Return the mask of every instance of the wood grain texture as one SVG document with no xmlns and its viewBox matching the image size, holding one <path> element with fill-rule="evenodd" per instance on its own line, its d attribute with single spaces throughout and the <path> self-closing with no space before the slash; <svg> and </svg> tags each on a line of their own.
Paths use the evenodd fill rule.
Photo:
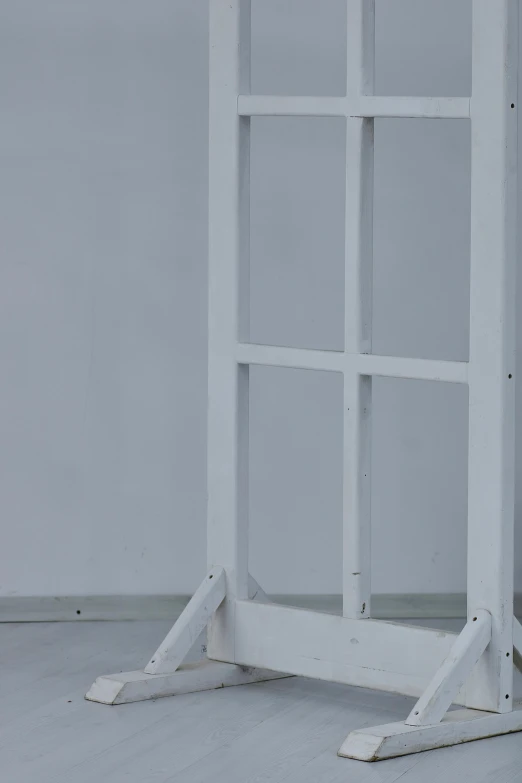
<svg viewBox="0 0 522 783">
<path fill-rule="evenodd" d="M 242 665 L 260 667 L 260 661 L 264 661 L 263 668 L 349 684 L 420 696 L 429 683 L 431 677 L 449 653 L 457 636 L 450 633 L 368 619 L 363 622 L 349 618 L 285 607 L 238 600 L 235 604 L 235 617 L 236 633 L 234 641 L 234 662 Z"/>
<path fill-rule="evenodd" d="M 472 710 L 456 710 L 448 713 L 442 721 L 433 725 L 412 726 L 399 722 L 352 732 L 339 750 L 339 756 L 366 761 L 376 761 L 469 742 L 522 731 L 522 705 L 516 704 L 510 713 L 497 714 Z"/>
<path fill-rule="evenodd" d="M 348 780 L 357 783 L 438 783 L 442 780 L 467 780 L 479 783 L 516 783 L 522 764 L 522 743 L 513 735 L 397 759 L 375 766 L 336 757 L 337 750 L 350 730 L 402 720 L 414 704 L 411 698 L 319 681 L 295 678 L 192 694 L 111 708 L 83 700 L 84 691 L 100 671 L 136 668 L 149 654 L 151 640 L 165 637 L 171 622 L 140 621 L 136 622 L 44 623 L 0 626 L 0 658 L 2 665 L 0 712 L 0 765 L 2 781 L 21 783 L 142 783 L 194 783 L 211 780 L 215 783 L 344 783 Z M 463 624 L 451 620 L 439 624 L 457 632 Z"/>
<path fill-rule="evenodd" d="M 428 686 L 406 720 L 406 725 L 415 726 L 423 726 L 437 723 L 442 720 L 446 712 L 487 647 L 491 638 L 491 615 L 486 610 L 477 610 L 476 616 L 470 619 L 463 630 L 454 643 L 449 654 L 430 682 Z"/>
<path fill-rule="evenodd" d="M 468 507 L 468 602 L 470 614 L 479 608 L 487 609 L 492 615 L 492 639 L 484 657 L 486 668 L 476 672 L 468 682 L 468 707 L 506 713 L 511 709 L 513 668 L 511 656 L 512 642 L 514 547 L 515 428 L 515 305 L 517 254 L 517 137 L 518 22 L 519 0 L 473 0 L 473 19 L 471 124 L 472 128 L 469 405 Z"/>
<path fill-rule="evenodd" d="M 237 95 L 250 90 L 251 0 L 213 0 L 209 6 L 209 197 L 208 334 L 207 483 L 207 556 L 209 567 L 220 566 L 226 570 L 227 597 L 208 625 L 208 649 L 228 658 L 233 658 L 234 610 L 228 598 L 248 598 L 249 441 L 249 365 L 237 363 L 236 346 L 239 339 L 249 340 L 250 264 L 250 120 L 237 115 Z"/>
<path fill-rule="evenodd" d="M 209 572 L 186 607 L 154 654 L 145 668 L 145 673 L 154 675 L 174 672 L 182 662 L 226 596 L 226 577 L 223 568 L 216 567 Z"/>
<path fill-rule="evenodd" d="M 285 678 L 286 674 L 206 660 L 180 666 L 175 671 L 162 674 L 151 674 L 145 671 L 137 670 L 98 677 L 86 694 L 87 700 L 109 705 L 114 705 L 161 698 L 246 684 L 274 679 Z"/>
<path fill-rule="evenodd" d="M 515 616 L 513 619 L 513 660 L 514 664 L 521 673 L 522 671 L 522 626 Z"/>
<path fill-rule="evenodd" d="M 355 619 L 365 619 L 371 616 L 371 448 L 372 377 L 360 375 L 357 368 L 346 362 L 344 374 L 343 433 L 343 615 Z M 374 124 L 372 119 L 351 117 L 346 119 L 345 162 L 345 251 L 344 258 L 345 302 L 344 349 L 347 355 L 370 354 L 372 349 L 373 226 L 374 142 Z M 347 96 L 356 99 L 363 94 L 371 95 L 374 90 L 375 50 L 375 0 L 356 0 L 351 3 L 347 21 Z"/>
</svg>

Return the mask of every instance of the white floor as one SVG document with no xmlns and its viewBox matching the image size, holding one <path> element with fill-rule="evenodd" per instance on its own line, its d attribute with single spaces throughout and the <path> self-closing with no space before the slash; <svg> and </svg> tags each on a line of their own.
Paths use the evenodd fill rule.
<svg viewBox="0 0 522 783">
<path fill-rule="evenodd" d="M 113 707 L 87 702 L 82 697 L 97 675 L 138 668 L 145 663 L 168 629 L 167 622 L 131 622 L 0 624 L 0 782 L 5 783 L 242 783 L 345 783 L 403 783 L 439 781 L 450 783 L 522 783 L 522 733 L 372 764 L 339 759 L 335 753 L 350 729 L 403 719 L 410 710 L 413 700 L 360 689 L 295 678 Z M 460 621 L 431 621 L 425 625 L 459 629 Z"/>
</svg>

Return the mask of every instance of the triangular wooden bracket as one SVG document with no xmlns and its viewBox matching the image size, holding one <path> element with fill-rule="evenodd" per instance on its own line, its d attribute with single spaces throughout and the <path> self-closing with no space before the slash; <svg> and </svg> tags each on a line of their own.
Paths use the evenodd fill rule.
<svg viewBox="0 0 522 783">
<path fill-rule="evenodd" d="M 471 617 L 451 648 L 450 652 L 437 671 L 405 721 L 351 732 L 338 752 L 339 756 L 368 761 L 374 761 L 522 730 L 522 705 L 514 704 L 511 712 L 501 714 L 469 709 L 446 712 L 486 649 L 491 639 L 492 627 L 491 614 L 485 610 L 477 610 Z M 522 627 L 514 617 L 513 639 L 514 658 L 519 666 L 522 659 Z"/>
<path fill-rule="evenodd" d="M 154 654 L 144 670 L 146 674 L 164 674 L 176 671 L 185 658 L 215 612 L 226 596 L 226 575 L 223 568 L 214 568 L 207 575 L 167 635 Z"/>
<path fill-rule="evenodd" d="M 282 678 L 290 675 L 261 669 L 208 660 L 186 665 L 181 664 L 226 596 L 226 576 L 223 568 L 215 567 L 210 571 L 144 669 L 98 677 L 86 695 L 86 699 L 107 704 L 118 704 L 185 693 Z M 249 576 L 249 599 L 268 603 L 268 598 L 255 580 Z"/>
<path fill-rule="evenodd" d="M 161 674 L 172 673 L 177 670 L 226 596 L 226 576 L 223 568 L 217 567 L 210 571 L 148 663 L 144 671 L 148 674 Z M 249 575 L 249 599 L 258 601 L 269 602 L 268 598 L 257 582 Z"/>
<path fill-rule="evenodd" d="M 477 610 L 457 638 L 450 652 L 411 711 L 405 722 L 408 726 L 422 726 L 435 724 L 440 722 L 476 664 L 484 652 L 491 639 L 491 614 L 485 610 Z"/>
<path fill-rule="evenodd" d="M 518 670 L 522 673 L 522 626 L 515 616 L 513 619 L 513 661 Z"/>
</svg>

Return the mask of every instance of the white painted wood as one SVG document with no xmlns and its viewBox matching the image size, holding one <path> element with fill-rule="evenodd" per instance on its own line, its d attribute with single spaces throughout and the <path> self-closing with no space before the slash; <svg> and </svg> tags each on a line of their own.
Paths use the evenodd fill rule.
<svg viewBox="0 0 522 783">
<path fill-rule="evenodd" d="M 323 97 L 255 95 L 238 95 L 237 108 L 239 116 L 247 117 L 256 116 L 300 116 L 339 117 L 372 117 L 443 119 L 468 119 L 470 115 L 470 98 L 443 98 L 392 96 L 375 96 Z"/>
<path fill-rule="evenodd" d="M 522 655 L 522 626 L 516 617 L 513 617 L 513 645 L 516 650 Z"/>
<path fill-rule="evenodd" d="M 208 461 L 208 556 L 210 567 L 221 564 L 227 571 L 227 588 L 233 595 L 248 596 L 247 544 L 247 515 L 248 499 L 246 473 L 248 458 L 248 368 L 236 366 L 235 347 L 240 332 L 239 303 L 249 292 L 240 283 L 240 268 L 249 264 L 244 255 L 247 247 L 249 187 L 249 123 L 236 117 L 237 93 L 249 86 L 250 34 L 250 0 L 214 0 L 210 5 L 210 63 L 209 240 L 209 352 Z"/>
<path fill-rule="evenodd" d="M 454 711 L 434 726 L 397 724 L 352 734 L 339 752 L 361 758 L 382 758 L 522 729 L 520 709 L 512 710 L 513 627 L 514 329 L 516 234 L 516 115 L 518 0 L 473 0 L 473 94 L 471 99 L 385 97 L 373 96 L 373 0 L 354 0 L 349 4 L 347 97 L 341 98 L 250 96 L 250 0 L 214 0 L 210 5 L 210 122 L 208 543 L 210 567 L 224 568 L 223 585 L 194 599 L 159 651 L 160 667 L 177 666 L 183 650 L 215 611 L 209 630 L 209 658 L 231 664 L 272 670 L 422 697 L 409 722 L 438 721 L 451 701 L 490 712 Z M 455 641 L 455 635 L 428 629 L 358 619 L 369 614 L 369 468 L 371 377 L 375 375 L 470 384 L 468 597 L 478 619 Z M 472 119 L 472 230 L 470 363 L 460 363 L 371 355 L 372 122 L 374 117 L 468 118 Z M 250 363 L 342 372 L 345 379 L 345 469 L 343 617 L 245 600 L 256 591 L 248 577 L 248 380 Z M 249 345 L 249 175 L 250 117 L 256 114 L 346 117 L 347 122 L 346 167 L 346 296 L 345 345 L 343 353 Z M 165 694 L 175 683 L 159 680 L 174 677 L 178 688 L 192 688 L 204 666 L 196 675 L 139 673 L 103 678 L 92 688 L 114 704 L 124 690 Z M 470 669 L 472 673 L 465 687 L 458 690 Z"/>
<path fill-rule="evenodd" d="M 472 676 L 468 684 L 468 706 L 498 712 L 510 712 L 512 703 L 512 660 L 514 484 L 515 273 L 517 257 L 517 122 L 518 0 L 473 0 L 473 89 L 471 103 L 472 138 L 470 330 L 469 395 L 468 601 L 471 612 L 475 606 L 486 609 L 492 614 L 492 640 L 485 655 L 486 669 Z"/>
<path fill-rule="evenodd" d="M 522 626 L 515 616 L 513 619 L 513 663 L 521 673 L 522 671 Z"/>
<path fill-rule="evenodd" d="M 436 360 L 416 359 L 405 357 L 379 356 L 373 355 L 361 355 L 353 359 L 349 356 L 347 361 L 354 361 L 361 374 L 411 379 L 456 383 L 467 383 L 468 373 L 467 363 L 463 362 Z"/>
<path fill-rule="evenodd" d="M 84 697 L 88 700 L 113 705 L 159 698 L 250 683 L 283 678 L 289 675 L 257 669 L 206 660 L 184 665 L 172 672 L 161 674 L 152 674 L 139 670 L 98 677 Z"/>
<path fill-rule="evenodd" d="M 456 638 L 455 634 L 413 626 L 402 625 L 369 619 L 363 622 L 349 618 L 271 604 L 254 603 L 250 601 L 236 601 L 235 618 L 234 660 L 228 662 L 257 667 L 263 661 L 263 668 L 309 677 L 410 695 L 419 697 L 428 685 L 433 674 L 448 655 Z"/>
<path fill-rule="evenodd" d="M 256 580 L 249 573 L 248 592 L 248 596 L 250 600 L 252 600 L 266 603 L 270 603 L 271 599 L 267 595 Z"/>
<path fill-rule="evenodd" d="M 159 674 L 172 673 L 178 668 L 225 597 L 226 593 L 226 582 L 225 571 L 221 568 L 217 567 L 211 570 L 154 654 L 144 670 L 148 674 Z"/>
<path fill-rule="evenodd" d="M 191 665 L 181 666 L 182 662 L 194 646 L 203 631 L 226 597 L 226 575 L 223 568 L 217 567 L 211 570 L 182 612 L 144 670 L 140 670 L 98 677 L 85 698 L 107 704 L 115 704 L 214 688 L 278 678 L 289 675 L 220 663 L 217 667 L 206 660 L 197 666 Z M 253 577 L 248 575 L 248 600 L 269 602 L 269 599 Z"/>
<path fill-rule="evenodd" d="M 344 386 L 343 533 L 343 615 L 355 619 L 367 619 L 371 612 L 371 409 L 372 381 L 370 376 L 362 376 L 345 362 Z M 374 138 L 373 119 L 347 118 L 346 127 L 345 282 L 345 330 L 344 349 L 348 355 L 371 353 L 372 345 L 373 220 Z M 360 95 L 374 93 L 375 0 L 356 0 L 349 4 L 347 22 L 347 94 L 350 99 L 358 99 Z"/>
<path fill-rule="evenodd" d="M 181 783 L 244 783 L 253 781 L 295 783 L 376 783 L 435 783 L 459 781 L 502 783 L 518 780 L 522 763 L 522 740 L 516 736 L 465 745 L 445 751 L 405 756 L 385 765 L 365 765 L 336 756 L 337 749 L 350 730 L 387 723 L 408 712 L 408 700 L 400 696 L 295 677 L 240 687 L 233 687 L 111 708 L 83 699 L 87 683 L 94 681 L 96 673 L 132 669 L 142 657 L 146 658 L 151 638 L 168 629 L 168 622 L 130 622 L 64 623 L 5 625 L 0 628 L 2 663 L 0 711 L 0 750 L 2 781 L 21 783 L 40 781 L 59 783 L 142 783 L 151 779 Z"/>
<path fill-rule="evenodd" d="M 236 357 L 238 362 L 242 364 L 248 364 L 274 366 L 324 371 L 343 372 L 346 364 L 343 352 L 295 348 L 279 346 L 272 346 L 253 344 L 238 344 L 236 348 Z"/>
<path fill-rule="evenodd" d="M 371 615 L 371 427 L 372 381 L 371 376 L 363 376 L 356 373 L 346 373 L 344 377 L 344 392 L 343 405 L 344 409 L 343 484 L 343 615 L 355 619 L 368 619 Z"/>
<path fill-rule="evenodd" d="M 468 621 L 465 627 L 456 640 L 449 654 L 435 674 L 429 685 L 413 708 L 405 722 L 409 726 L 424 726 L 440 722 L 486 648 L 491 638 L 491 615 L 485 610 L 477 610 L 475 616 Z"/>
<path fill-rule="evenodd" d="M 388 96 L 362 96 L 359 101 L 359 105 L 353 115 L 365 117 L 384 118 L 453 119 L 468 119 L 470 114 L 470 98 L 444 98 Z M 352 110 L 348 113 L 352 115 Z"/>
<path fill-rule="evenodd" d="M 325 97 L 291 96 L 249 95 L 242 94 L 237 97 L 237 109 L 239 116 L 247 117 L 256 116 L 298 116 L 347 117 L 347 103 L 345 97 Z"/>
<path fill-rule="evenodd" d="M 344 742 L 338 752 L 338 756 L 365 761 L 377 761 L 433 749 L 450 746 L 522 730 L 522 705 L 516 703 L 512 712 L 501 714 L 496 714 L 467 709 L 449 712 L 440 723 L 435 725 L 414 727 L 400 722 L 387 724 L 372 728 L 353 731 Z M 476 775 L 482 775 L 478 769 Z"/>
<path fill-rule="evenodd" d="M 404 357 L 382 356 L 371 354 L 352 354 L 333 351 L 315 350 L 251 344 L 239 344 L 236 349 L 236 359 L 241 364 L 250 364 L 336 372 L 357 372 L 362 375 L 372 375 L 467 384 L 469 366 L 465 362 L 419 359 Z"/>
<path fill-rule="evenodd" d="M 209 143 L 209 196 L 208 417 L 207 484 L 208 489 L 207 552 L 209 567 L 220 565 L 225 568 L 227 577 L 227 595 L 248 598 L 248 544 L 249 368 L 236 363 L 235 346 L 239 338 L 248 340 L 249 266 L 249 231 L 250 121 L 237 115 L 237 95 L 250 90 L 250 0 L 214 0 L 209 5 L 210 52 Z M 208 650 L 227 651 L 233 637 L 233 611 L 226 600 L 209 625 Z"/>
</svg>

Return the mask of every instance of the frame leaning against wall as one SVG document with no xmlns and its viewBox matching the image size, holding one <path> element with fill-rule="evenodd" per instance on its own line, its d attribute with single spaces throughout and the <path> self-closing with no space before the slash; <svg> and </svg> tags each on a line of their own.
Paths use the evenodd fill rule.
<svg viewBox="0 0 522 783">
<path fill-rule="evenodd" d="M 517 246 L 517 101 L 519 0 L 473 0 L 473 85 L 471 98 L 381 97 L 374 95 L 374 0 L 348 0 L 347 55 L 346 97 L 255 96 L 250 93 L 250 0 L 210 0 L 209 400 L 208 415 L 208 575 L 144 670 L 99 677 L 86 696 L 91 700 L 114 704 L 295 675 L 300 675 L 410 695 L 419 699 L 405 721 L 351 732 L 338 754 L 369 761 L 522 730 L 522 704 L 513 703 L 513 666 L 522 662 L 522 627 L 513 616 L 515 290 Z M 464 384 L 469 386 L 468 620 L 460 635 L 370 619 L 370 430 L 373 375 Z M 375 117 L 470 119 L 472 143 L 470 333 L 469 362 L 458 362 L 379 356 L 372 353 L 373 127 Z M 252 364 L 342 373 L 344 384 L 343 616 L 336 616 L 272 604 L 248 572 L 248 484 L 249 368 Z M 254 116 L 343 117 L 346 121 L 345 343 L 343 352 L 287 348 L 249 343 L 249 238 L 250 118 Z M 188 651 L 208 624 L 208 658 L 199 664 L 181 665 Z M 447 713 L 452 702 L 465 707 Z"/>
</svg>

